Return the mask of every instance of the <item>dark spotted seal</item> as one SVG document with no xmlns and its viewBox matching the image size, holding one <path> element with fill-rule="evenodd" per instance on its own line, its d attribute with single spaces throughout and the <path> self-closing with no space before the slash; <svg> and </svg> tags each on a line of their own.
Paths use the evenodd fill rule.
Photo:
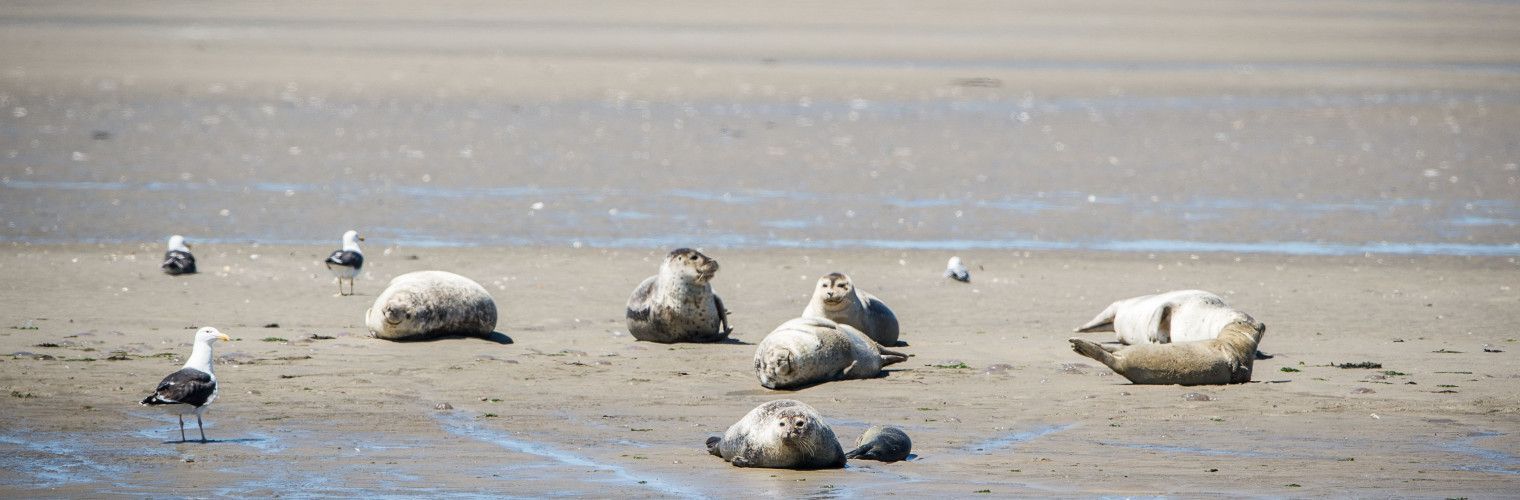
<svg viewBox="0 0 1520 500">
<path fill-rule="evenodd" d="M 857 458 L 887 462 L 894 462 L 907 459 L 910 454 L 912 445 L 910 439 L 906 433 L 895 427 L 885 427 L 877 425 L 870 428 L 857 440 L 856 448 L 846 454 L 847 458 L 853 459 Z"/>
<path fill-rule="evenodd" d="M 631 335 L 639 340 L 663 343 L 690 342 L 715 342 L 725 340 L 732 331 L 727 322 L 727 312 L 720 298 L 713 293 L 710 281 L 719 268 L 717 261 L 695 250 L 683 248 L 670 252 L 662 263 L 658 274 L 643 281 L 630 296 L 626 309 L 626 318 Z"/>
</svg>

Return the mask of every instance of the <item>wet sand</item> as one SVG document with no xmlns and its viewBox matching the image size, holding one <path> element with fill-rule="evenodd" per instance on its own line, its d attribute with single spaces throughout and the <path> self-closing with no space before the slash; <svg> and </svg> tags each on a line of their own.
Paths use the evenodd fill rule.
<svg viewBox="0 0 1520 500">
<path fill-rule="evenodd" d="M 19 2 L 0 13 L 0 222 L 0 423 L 0 495 L 23 496 L 509 495 L 858 497 L 879 495 L 1506 496 L 1520 488 L 1516 343 L 1520 205 L 1520 5 L 1483 2 L 852 2 L 758 5 L 459 2 L 417 9 L 403 3 L 260 4 Z M 648 345 L 627 337 L 620 307 L 666 249 L 701 246 L 724 263 L 715 286 L 733 311 L 738 338 L 750 344 L 801 310 L 816 276 L 843 270 L 898 311 L 913 358 L 879 379 L 825 384 L 794 393 L 764 391 L 749 370 L 754 345 Z M 1134 387 L 1067 348 L 1068 333 L 1114 299 L 1184 287 L 1212 290 L 1270 325 L 1254 383 L 1229 388 Z M 873 423 L 897 424 L 913 436 L 918 460 L 808 473 L 730 468 L 701 446 L 758 403 L 786 396 L 816 406 L 848 442 Z M 477 279 L 497 296 L 506 345 L 472 338 L 400 345 L 366 338 L 360 316 L 390 276 L 435 267 Z M 174 420 L 135 405 L 186 353 L 193 326 L 214 325 L 240 340 L 217 347 L 224 393 L 207 419 L 213 444 L 177 444 Z M 353 227 L 370 237 L 359 297 L 340 297 L 319 261 Z M 164 237 L 187 234 L 204 273 L 169 279 L 156 270 Z M 973 264 L 974 284 L 947 283 L 938 274 L 951 251 Z M 1364 360 L 1383 364 L 1375 370 L 1330 367 Z"/>
<path fill-rule="evenodd" d="M 266 495 L 296 491 L 322 495 L 851 496 L 952 494 L 1038 495 L 1505 496 L 1520 483 L 1516 340 L 1520 294 L 1511 259 L 1140 255 L 997 252 L 968 254 L 975 281 L 962 285 L 939 277 L 939 252 L 854 251 L 713 251 L 724 265 L 713 285 L 733 311 L 738 344 L 672 346 L 635 342 L 626 333 L 620 307 L 630 290 L 656 267 L 657 252 L 558 248 L 425 249 L 376 247 L 354 297 L 340 297 L 318 263 L 326 247 L 198 246 L 203 274 L 173 279 L 157 273 L 158 250 L 147 246 L 6 246 L 0 320 L 0 388 L 11 394 L 0 410 L 5 494 Z M 1134 386 L 1068 349 L 1069 332 L 1116 298 L 1182 287 L 1210 289 L 1270 325 L 1253 383 L 1226 387 Z M 754 342 L 802 309 L 817 276 L 838 269 L 897 310 L 912 359 L 879 379 L 829 383 L 795 392 L 765 391 L 751 372 Z M 821 410 L 842 440 L 852 441 L 871 424 L 897 424 L 913 437 L 917 459 L 891 464 L 854 460 L 846 470 L 811 472 L 737 469 L 706 453 L 703 444 L 760 402 L 797 398 Z M 475 338 L 397 344 L 366 338 L 361 316 L 389 277 L 421 268 L 455 270 L 488 286 L 499 303 L 507 345 Z M 215 346 L 223 392 L 206 419 L 212 444 L 179 444 L 173 418 L 135 405 L 161 376 L 179 367 L 197 325 L 214 325 L 238 340 Z M 1341 369 L 1330 364 L 1380 362 L 1382 369 Z"/>
</svg>

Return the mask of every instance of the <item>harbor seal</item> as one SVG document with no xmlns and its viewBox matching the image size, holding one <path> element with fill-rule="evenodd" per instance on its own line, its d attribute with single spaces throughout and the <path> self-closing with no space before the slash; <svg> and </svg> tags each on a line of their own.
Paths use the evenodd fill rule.
<svg viewBox="0 0 1520 500">
<path fill-rule="evenodd" d="M 728 428 L 722 437 L 709 437 L 706 442 L 708 451 L 738 467 L 776 468 L 805 470 L 841 468 L 846 464 L 846 457 L 832 430 L 814 408 L 797 400 L 775 400 L 763 404 L 750 411 L 746 416 Z"/>
<path fill-rule="evenodd" d="M 721 300 L 712 290 L 710 281 L 719 269 L 717 261 L 695 250 L 682 248 L 670 252 L 662 263 L 658 274 L 646 279 L 634 291 L 627 302 L 626 319 L 631 335 L 638 340 L 662 343 L 691 342 L 707 343 L 725 340 L 732 331 L 727 320 L 728 313 Z"/>
<path fill-rule="evenodd" d="M 1263 324 L 1238 321 L 1225 326 L 1215 339 L 1164 344 L 1145 344 L 1120 347 L 1105 346 L 1080 338 L 1069 339 L 1075 352 L 1103 363 L 1135 384 L 1219 385 L 1250 382 L 1256 349 L 1267 328 Z"/>
<path fill-rule="evenodd" d="M 1079 333 L 1114 331 L 1119 342 L 1131 345 L 1209 340 L 1217 337 L 1226 326 L 1236 322 L 1257 323 L 1250 315 L 1230 307 L 1217 295 L 1203 290 L 1181 290 L 1115 301 L 1088 323 L 1074 330 Z"/>
<path fill-rule="evenodd" d="M 754 359 L 754 367 L 761 385 L 770 389 L 791 389 L 836 380 L 873 378 L 879 376 L 883 367 L 904 361 L 909 357 L 905 354 L 887 350 L 855 328 L 821 318 L 796 318 L 782 324 L 764 338 L 758 345 Z"/>
<path fill-rule="evenodd" d="M 883 346 L 898 346 L 899 330 L 898 322 L 892 311 L 878 298 L 854 286 L 850 276 L 836 272 L 821 277 L 818 281 L 810 301 L 802 313 L 802 317 L 824 318 L 842 324 L 852 326 Z"/>
<path fill-rule="evenodd" d="M 366 311 L 366 324 L 373 336 L 383 339 L 401 341 L 455 335 L 486 337 L 493 333 L 498 317 L 494 300 L 483 287 L 468 278 L 444 271 L 418 271 L 397 276 L 377 298 L 371 308 Z"/>
<path fill-rule="evenodd" d="M 870 427 L 857 441 L 856 448 L 846 454 L 846 458 L 853 459 L 857 458 L 887 462 L 894 462 L 907 459 L 911 451 L 911 441 L 907 434 L 895 427 L 884 427 L 879 425 Z"/>
</svg>

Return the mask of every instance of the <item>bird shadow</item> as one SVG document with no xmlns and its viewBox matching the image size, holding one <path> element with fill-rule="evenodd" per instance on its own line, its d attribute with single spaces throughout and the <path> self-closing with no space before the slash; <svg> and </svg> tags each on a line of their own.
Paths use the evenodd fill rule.
<svg viewBox="0 0 1520 500">
<path fill-rule="evenodd" d="M 234 438 L 232 439 L 210 439 L 203 441 L 196 439 L 191 439 L 182 441 L 176 440 L 163 441 L 161 444 L 232 444 L 255 443 L 267 441 L 265 438 Z"/>
</svg>

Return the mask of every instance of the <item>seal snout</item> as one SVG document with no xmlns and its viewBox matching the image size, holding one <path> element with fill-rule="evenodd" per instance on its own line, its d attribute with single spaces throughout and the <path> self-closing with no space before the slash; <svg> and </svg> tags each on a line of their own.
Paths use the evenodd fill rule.
<svg viewBox="0 0 1520 500">
<path fill-rule="evenodd" d="M 778 419 L 778 426 L 783 429 L 784 437 L 791 438 L 800 437 L 806 435 L 809 431 L 810 425 L 807 417 L 799 415 L 792 415 L 783 417 Z"/>
</svg>

